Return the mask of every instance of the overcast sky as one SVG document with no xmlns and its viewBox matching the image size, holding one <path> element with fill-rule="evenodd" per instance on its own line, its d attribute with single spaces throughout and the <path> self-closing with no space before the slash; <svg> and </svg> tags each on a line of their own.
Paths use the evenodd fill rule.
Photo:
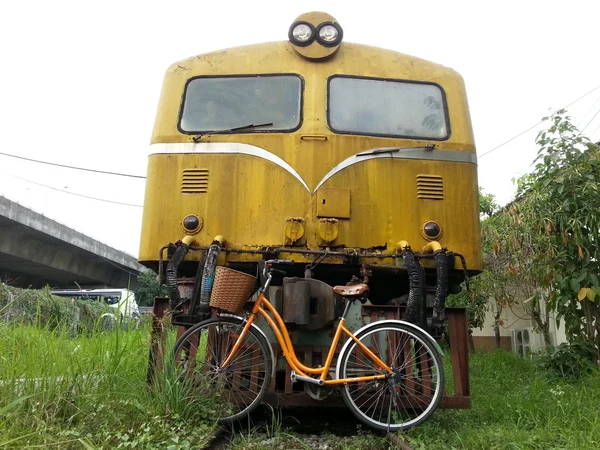
<svg viewBox="0 0 600 450">
<path fill-rule="evenodd" d="M 164 70 L 173 62 L 194 55 L 233 46 L 287 39 L 288 26 L 301 12 L 324 10 L 337 18 L 344 30 L 344 40 L 378 46 L 424 58 L 454 68 L 465 77 L 478 151 L 481 155 L 537 123 L 551 109 L 560 108 L 600 85 L 600 60 L 598 56 L 600 1 L 441 1 L 292 1 L 143 1 L 3 1 L 0 5 L 0 131 L 2 138 L 0 151 L 64 164 L 145 175 L 149 142 Z M 139 205 L 143 202 L 144 180 L 98 175 L 30 163 L 0 156 L 0 194 L 16 201 L 114 247 L 138 256 L 142 208 L 94 201 L 42 187 L 15 177 L 80 194 Z M 479 184 L 502 202 L 509 201 L 514 191 L 511 178 L 527 172 L 535 153 L 536 128 L 479 160 Z M 600 103 L 600 88 L 569 108 L 575 123 L 596 141 L 600 136 Z"/>
</svg>

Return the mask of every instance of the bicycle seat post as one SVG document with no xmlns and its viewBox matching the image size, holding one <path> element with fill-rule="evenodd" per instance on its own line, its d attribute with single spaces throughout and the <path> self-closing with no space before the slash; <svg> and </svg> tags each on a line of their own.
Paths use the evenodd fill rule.
<svg viewBox="0 0 600 450">
<path fill-rule="evenodd" d="M 349 311 L 350 306 L 354 301 L 356 299 L 345 297 L 344 298 L 346 301 L 345 307 L 342 315 L 340 319 L 343 320 L 345 320 L 347 315 Z"/>
</svg>

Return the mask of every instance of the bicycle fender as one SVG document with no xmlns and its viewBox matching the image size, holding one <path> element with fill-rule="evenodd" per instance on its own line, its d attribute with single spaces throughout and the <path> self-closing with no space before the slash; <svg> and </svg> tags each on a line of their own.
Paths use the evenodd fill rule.
<svg viewBox="0 0 600 450">
<path fill-rule="evenodd" d="M 384 320 L 380 321 L 373 322 L 362 327 L 353 334 L 357 336 L 361 333 L 370 329 L 377 325 L 389 323 L 398 323 L 414 329 L 422 333 L 428 341 L 428 343 L 432 344 L 434 348 L 436 348 L 441 356 L 444 357 L 445 355 L 443 351 L 439 345 L 431 335 L 423 329 L 412 323 L 400 320 Z M 354 340 L 348 339 L 344 345 L 339 353 L 338 362 L 336 365 L 336 378 L 339 379 L 340 375 L 339 371 L 340 371 L 339 361 L 344 353 Z"/>
<path fill-rule="evenodd" d="M 272 361 L 272 372 L 271 376 L 274 377 L 276 371 L 277 361 L 274 354 L 272 346 L 268 339 L 266 335 L 256 324 L 252 323 L 250 327 L 263 336 L 268 344 L 268 346 Z M 234 314 L 230 314 L 222 313 L 221 316 L 225 317 L 238 319 L 240 322 L 244 322 L 247 320 L 242 317 Z"/>
</svg>

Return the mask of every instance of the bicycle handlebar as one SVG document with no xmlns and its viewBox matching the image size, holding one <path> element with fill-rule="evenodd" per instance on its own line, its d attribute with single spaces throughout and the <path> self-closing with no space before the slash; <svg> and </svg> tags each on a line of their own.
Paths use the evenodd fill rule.
<svg viewBox="0 0 600 450">
<path fill-rule="evenodd" d="M 273 260 L 269 260 L 265 261 L 268 266 L 270 266 L 274 264 L 291 265 L 295 264 L 293 260 L 289 260 L 271 259 Z"/>
</svg>

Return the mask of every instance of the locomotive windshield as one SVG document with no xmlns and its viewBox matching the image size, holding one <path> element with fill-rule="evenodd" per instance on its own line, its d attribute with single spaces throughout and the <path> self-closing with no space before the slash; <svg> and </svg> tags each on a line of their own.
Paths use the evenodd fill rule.
<svg viewBox="0 0 600 450">
<path fill-rule="evenodd" d="M 449 137 L 444 93 L 438 84 L 341 76 L 334 76 L 329 79 L 328 100 L 328 118 L 330 129 L 339 133 L 418 138 L 442 140 Z"/>
<path fill-rule="evenodd" d="M 297 75 L 259 75 L 255 76 L 199 77 L 190 79 L 186 87 L 179 125 L 181 131 L 189 133 L 202 132 L 235 128 L 245 124 L 273 123 L 266 128 L 243 129 L 243 132 L 262 131 L 291 131 L 299 127 L 301 120 L 302 81 Z"/>
</svg>

